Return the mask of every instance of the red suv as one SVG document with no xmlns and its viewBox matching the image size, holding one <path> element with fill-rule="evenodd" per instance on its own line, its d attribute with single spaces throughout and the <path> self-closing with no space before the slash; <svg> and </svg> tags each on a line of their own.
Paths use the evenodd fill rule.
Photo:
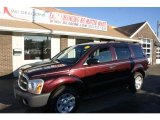
<svg viewBox="0 0 160 120">
<path fill-rule="evenodd" d="M 38 107 L 48 105 L 51 110 L 55 112 L 63 113 L 67 113 L 74 112 L 78 105 L 79 100 L 84 93 L 91 89 L 95 89 L 98 87 L 105 87 L 106 85 L 115 84 L 119 82 L 127 85 L 130 91 L 135 92 L 141 89 L 144 77 L 146 76 L 146 72 L 148 68 L 148 61 L 146 56 L 139 45 L 124 43 L 87 43 L 73 46 L 65 49 L 58 54 L 47 62 L 42 62 L 30 64 L 23 66 L 19 69 L 19 78 L 14 85 L 14 93 L 16 98 L 22 99 L 23 103 L 32 107 Z"/>
</svg>

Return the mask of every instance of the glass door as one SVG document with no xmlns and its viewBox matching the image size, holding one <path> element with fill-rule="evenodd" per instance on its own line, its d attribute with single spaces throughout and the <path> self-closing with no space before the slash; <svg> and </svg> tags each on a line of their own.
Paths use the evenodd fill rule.
<svg viewBox="0 0 160 120">
<path fill-rule="evenodd" d="M 157 47 L 156 52 L 156 64 L 160 64 L 160 47 Z"/>
<path fill-rule="evenodd" d="M 142 40 L 142 44 L 141 45 L 144 51 L 148 57 L 149 65 L 152 61 L 152 51 L 151 53 L 152 49 L 151 44 L 151 40 L 147 38 L 143 38 Z"/>
</svg>

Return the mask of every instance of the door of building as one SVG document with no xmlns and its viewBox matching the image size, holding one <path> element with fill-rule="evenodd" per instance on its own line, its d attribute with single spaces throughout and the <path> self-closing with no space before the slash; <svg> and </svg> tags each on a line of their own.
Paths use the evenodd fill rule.
<svg viewBox="0 0 160 120">
<path fill-rule="evenodd" d="M 143 38 L 142 40 L 142 44 L 141 45 L 144 51 L 148 57 L 149 64 L 153 63 L 152 62 L 152 49 L 151 40 L 147 38 Z"/>
<path fill-rule="evenodd" d="M 157 47 L 156 52 L 156 64 L 160 64 L 160 47 Z"/>
</svg>

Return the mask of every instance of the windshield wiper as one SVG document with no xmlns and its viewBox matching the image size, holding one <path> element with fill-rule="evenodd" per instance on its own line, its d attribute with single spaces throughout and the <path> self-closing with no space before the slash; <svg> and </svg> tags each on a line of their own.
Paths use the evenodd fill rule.
<svg viewBox="0 0 160 120">
<path fill-rule="evenodd" d="M 63 60 L 57 59 L 53 59 L 52 61 L 60 63 L 63 63 Z"/>
<path fill-rule="evenodd" d="M 58 61 L 60 63 L 63 61 L 59 59 L 56 59 L 56 61 Z"/>
</svg>

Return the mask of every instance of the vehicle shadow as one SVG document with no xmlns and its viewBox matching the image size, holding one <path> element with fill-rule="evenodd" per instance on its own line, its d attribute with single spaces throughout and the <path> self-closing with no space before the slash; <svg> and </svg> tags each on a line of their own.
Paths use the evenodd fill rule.
<svg viewBox="0 0 160 120">
<path fill-rule="evenodd" d="M 92 113 L 160 113 L 160 77 L 159 75 L 149 75 L 145 80 L 143 85 L 142 90 L 137 93 L 133 94 L 133 93 L 128 94 L 124 92 L 122 92 L 120 96 L 118 92 L 115 94 L 117 94 L 115 98 L 112 96 L 111 95 L 110 99 L 116 99 L 118 100 L 113 100 L 114 104 L 111 105 L 109 101 L 104 105 L 105 107 L 101 109 L 93 110 L 89 111 Z M 120 98 L 123 97 L 123 98 L 121 101 Z M 108 100 L 107 98 L 106 101 Z M 98 102 L 97 100 L 96 103 Z M 110 105 L 107 105 L 108 104 Z"/>
</svg>

